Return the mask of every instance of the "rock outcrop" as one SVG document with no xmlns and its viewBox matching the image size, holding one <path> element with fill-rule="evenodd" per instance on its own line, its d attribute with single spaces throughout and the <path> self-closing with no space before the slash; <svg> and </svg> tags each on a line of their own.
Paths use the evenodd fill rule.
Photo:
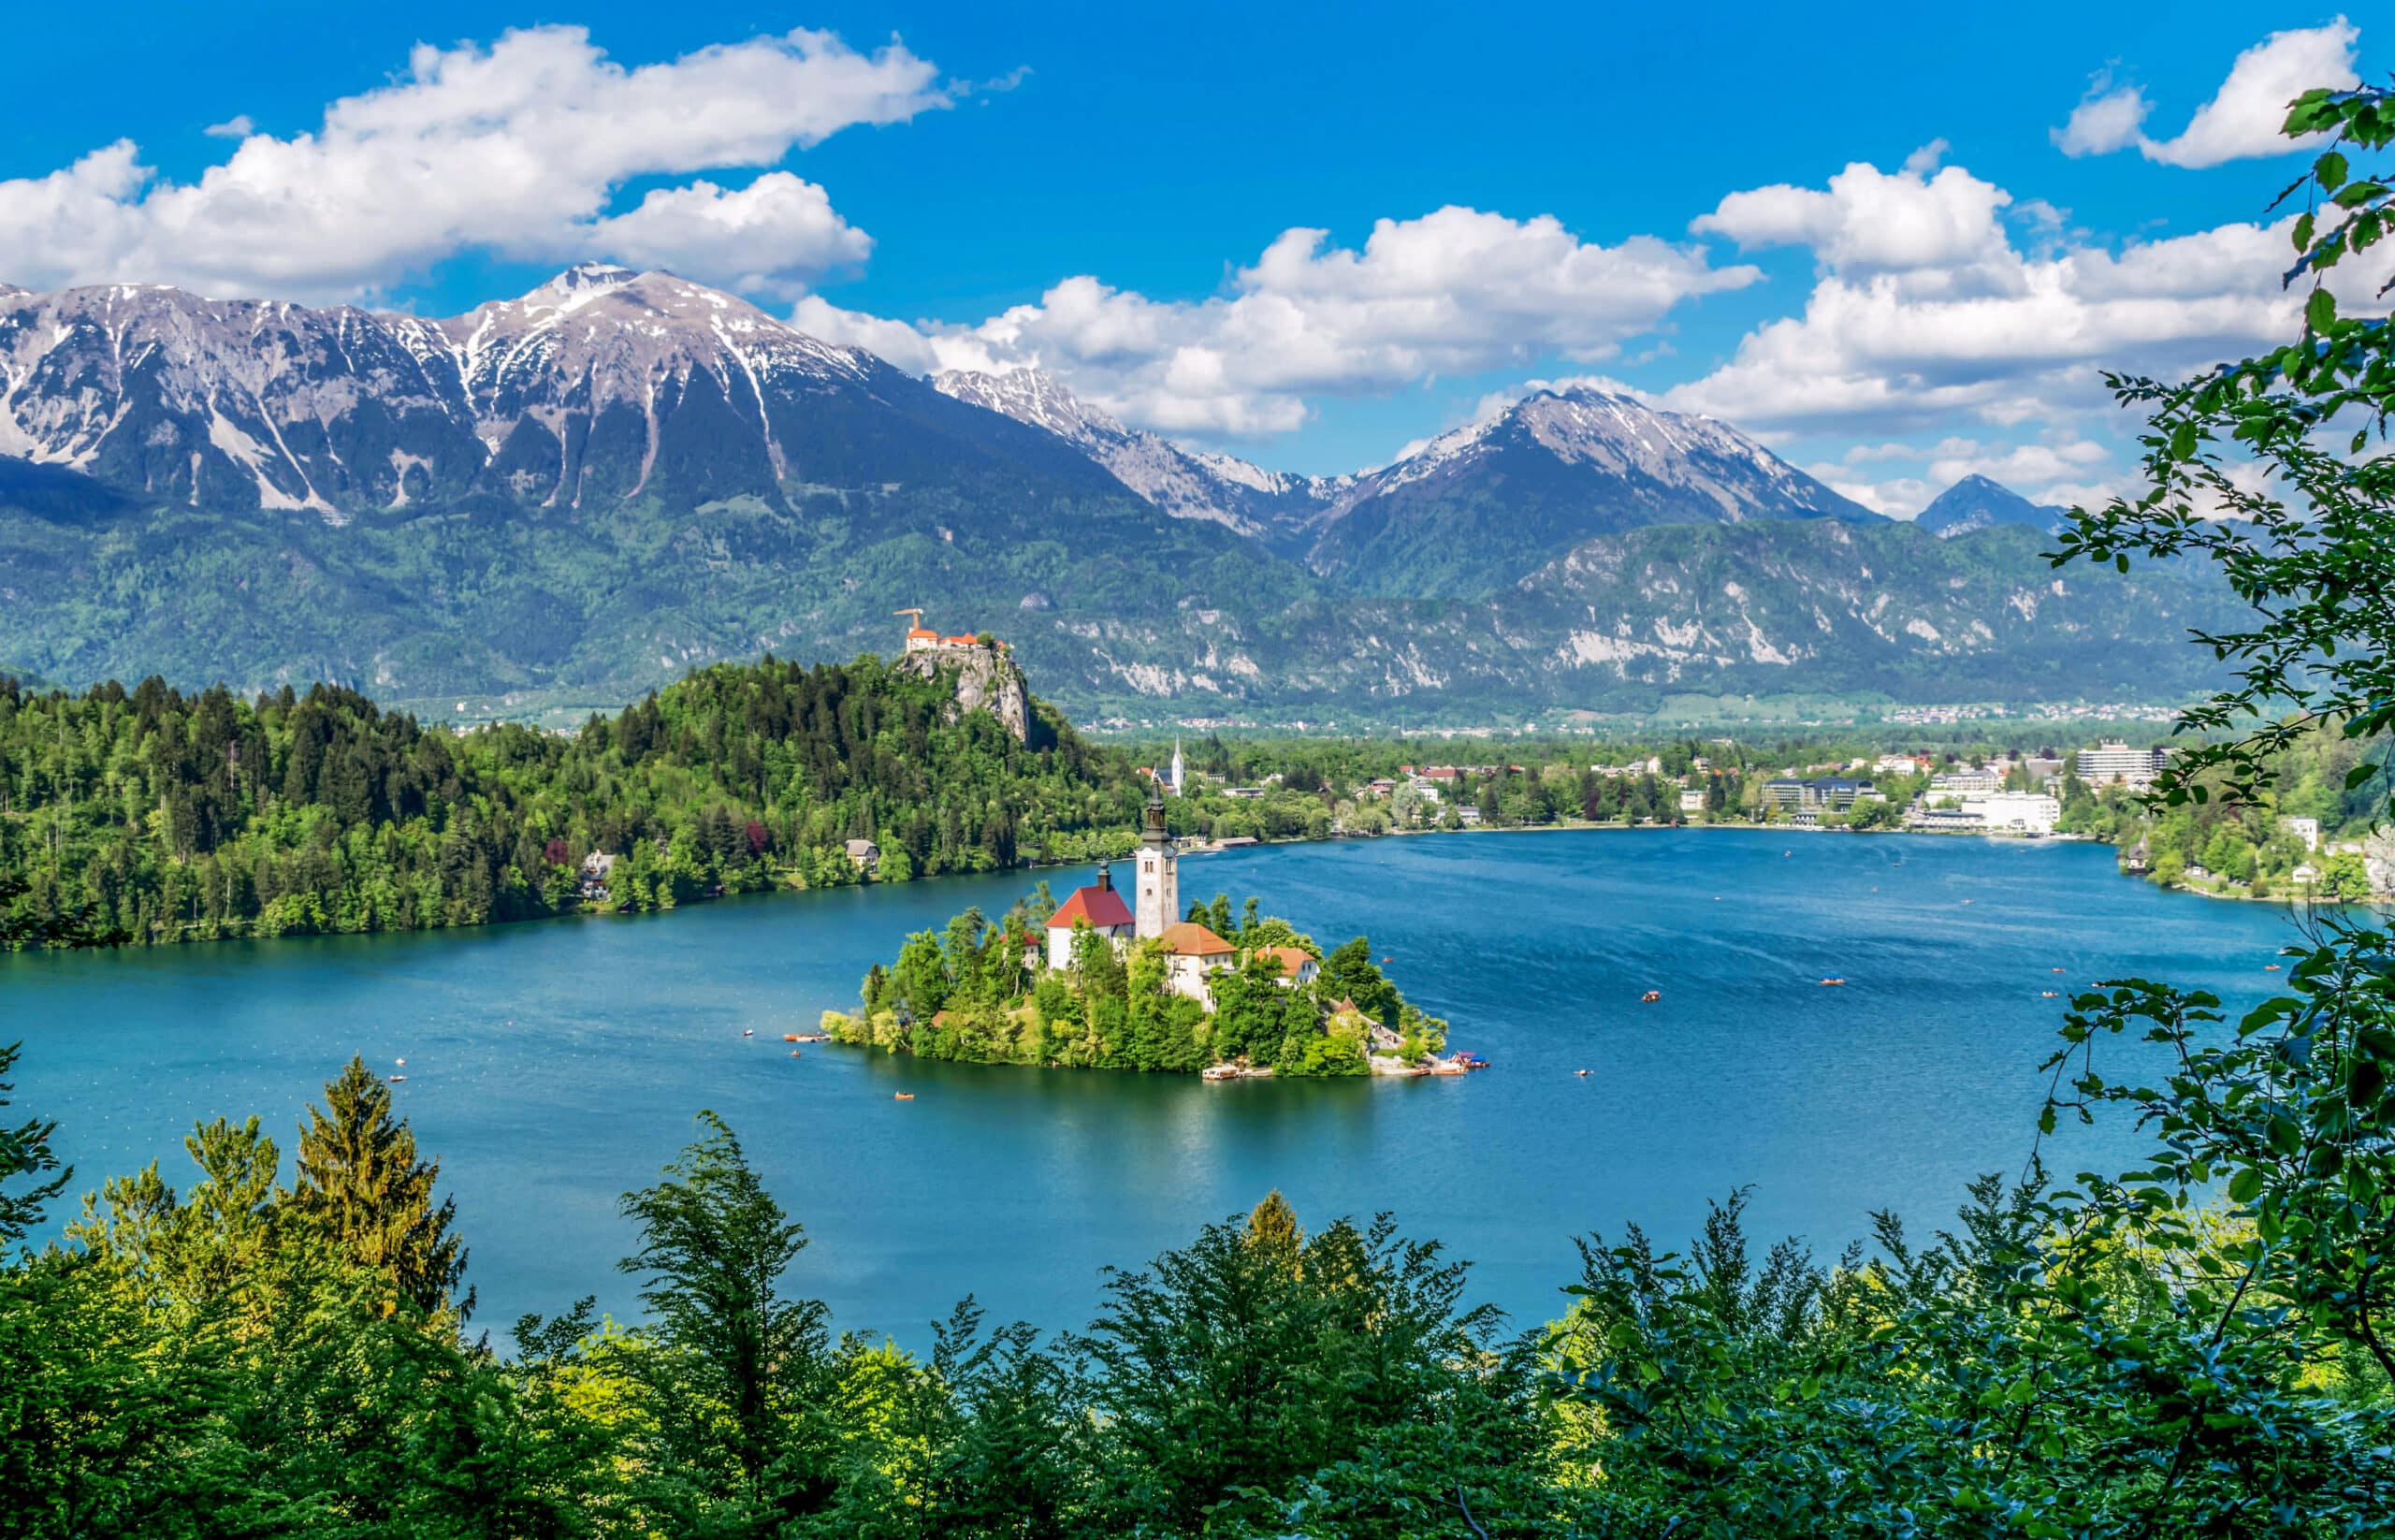
<svg viewBox="0 0 2395 1540">
<path fill-rule="evenodd" d="M 1029 692 L 1023 674 L 1008 652 L 992 647 L 932 648 L 907 653 L 894 664 L 896 672 L 929 680 L 951 678 L 956 700 L 947 719 L 952 722 L 970 711 L 986 710 L 997 719 L 1019 742 L 1029 744 L 1032 721 Z"/>
</svg>

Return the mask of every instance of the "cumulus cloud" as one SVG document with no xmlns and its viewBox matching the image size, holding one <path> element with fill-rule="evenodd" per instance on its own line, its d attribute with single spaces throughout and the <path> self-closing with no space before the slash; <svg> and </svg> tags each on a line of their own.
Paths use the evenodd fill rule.
<svg viewBox="0 0 2395 1540">
<path fill-rule="evenodd" d="M 1652 329 L 1683 299 L 1755 282 L 1752 267 L 1712 268 L 1703 251 L 1641 236 L 1610 247 L 1582 240 L 1549 215 L 1525 219 L 1450 206 L 1413 220 L 1381 219 L 1359 249 L 1334 245 L 1324 229 L 1290 228 L 1232 277 L 1227 294 L 1197 301 L 1159 300 L 1080 274 L 1054 284 L 1036 300 L 977 323 L 899 325 L 810 299 L 792 317 L 804 330 L 869 347 L 907 368 L 997 370 L 1039 366 L 1066 375 L 1078 394 L 1125 420 L 1170 433 L 1253 435 L 1286 431 L 1305 422 L 1311 394 L 1379 392 L 1423 380 L 1557 356 L 1586 363 L 1615 357 L 1625 341 Z"/>
<path fill-rule="evenodd" d="M 1820 189 L 1779 184 L 1729 194 L 1713 211 L 1691 222 L 1692 232 L 1730 239 L 1743 250 L 1798 245 L 1809 247 L 1825 269 L 1840 272 L 1917 275 L 1942 288 L 1986 263 L 2002 264 L 2010 243 L 1998 215 L 2011 202 L 2010 194 L 1955 167 L 1932 170 L 1940 145 L 1915 153 L 1899 171 L 1889 173 L 1865 163 L 1850 164 Z"/>
<path fill-rule="evenodd" d="M 2288 103 L 2306 90 L 2317 87 L 2346 89 L 2359 83 L 2354 65 L 2359 29 L 2342 17 L 2323 27 L 2277 32 L 2239 54 L 2215 95 L 2198 109 L 2182 133 L 2169 139 L 2155 139 L 2143 128 L 2153 107 L 2138 85 L 2113 86 L 2108 75 L 2100 76 L 2063 127 L 2050 131 L 2056 146 L 2071 156 L 2109 153 L 2134 147 L 2149 161 L 2183 167 L 2207 167 L 2236 159 L 2272 155 L 2303 147 L 2280 134 Z"/>
<path fill-rule="evenodd" d="M 629 211 L 610 212 L 617 191 L 632 179 L 766 167 L 847 126 L 897 123 L 951 102 L 934 66 L 895 43 L 865 54 L 828 34 L 805 31 L 704 48 L 668 62 L 628 67 L 607 58 L 581 27 L 549 26 L 509 32 L 488 46 L 417 47 L 393 83 L 329 104 L 318 130 L 279 139 L 237 118 L 208 131 L 240 139 L 230 156 L 188 183 L 155 177 L 131 141 L 117 141 L 46 176 L 0 181 L 0 273 L 38 287 L 111 281 L 172 282 L 210 294 L 327 299 L 373 294 L 457 252 L 478 249 L 532 260 L 603 257 L 674 267 L 690 277 L 788 294 L 827 268 L 861 260 L 870 242 L 838 218 L 820 187 L 772 169 L 735 188 L 706 179 L 654 191 Z"/>
<path fill-rule="evenodd" d="M 249 137 L 254 130 L 254 122 L 247 113 L 236 115 L 225 121 L 208 125 L 202 131 L 207 137 L 240 138 Z"/>
<path fill-rule="evenodd" d="M 1959 420 L 2015 426 L 2109 405 L 2100 369 L 2178 374 L 2290 334 L 2300 298 L 2281 289 L 2287 225 L 2236 224 L 2111 250 L 2045 220 L 2032 222 L 2037 251 L 2023 252 L 1999 218 L 2010 194 L 1952 166 L 1930 174 L 1851 165 L 1820 188 L 1776 186 L 1732 194 L 1693 227 L 1752 246 L 1795 243 L 1811 249 L 1821 271 L 1801 313 L 1768 323 L 1745 336 L 1729 361 L 1709 374 L 1662 393 L 1666 403 L 1760 429 L 1901 433 Z"/>
</svg>

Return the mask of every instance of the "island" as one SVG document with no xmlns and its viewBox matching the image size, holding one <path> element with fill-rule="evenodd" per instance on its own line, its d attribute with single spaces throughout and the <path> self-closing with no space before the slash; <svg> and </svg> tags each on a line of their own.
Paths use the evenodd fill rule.
<svg viewBox="0 0 2395 1540">
<path fill-rule="evenodd" d="M 864 981 L 858 1012 L 825 1011 L 821 1027 L 835 1040 L 928 1058 L 1037 1067 L 1196 1073 L 1214 1081 L 1272 1077 L 1463 1074 L 1487 1061 L 1446 1050 L 1446 1023 L 1408 1003 L 1373 960 L 1368 938 L 1358 937 L 1327 953 L 1283 918 L 1259 916 L 1251 897 L 1235 917 L 1228 894 L 1180 910 L 1177 846 L 1168 830 L 1160 779 L 1152 781 L 1129 892 L 1114 885 L 1111 863 L 1100 862 L 1096 880 L 1056 904 L 1045 882 L 995 921 L 970 908 L 941 930 L 909 936 L 892 966 L 874 966 Z"/>
</svg>

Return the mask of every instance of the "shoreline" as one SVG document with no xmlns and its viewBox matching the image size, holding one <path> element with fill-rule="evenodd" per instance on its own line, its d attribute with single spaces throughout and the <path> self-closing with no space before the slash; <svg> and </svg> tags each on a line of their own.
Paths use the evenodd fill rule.
<svg viewBox="0 0 2395 1540">
<path fill-rule="evenodd" d="M 1877 835 L 1896 835 L 2043 844 L 2095 844 L 2117 850 L 2109 841 L 2078 835 L 2032 835 L 1947 830 L 1822 828 L 1742 821 L 1627 824 L 1613 821 L 1560 821 L 1555 823 L 1453 829 L 1393 829 L 1379 835 L 1338 833 L 1318 837 L 1255 838 L 1243 846 L 1198 846 L 1182 852 L 1183 858 L 1225 854 L 1239 850 L 1440 835 L 1493 835 L 1609 832 L 1627 834 L 1668 832 Z M 605 921 L 641 916 L 618 909 L 583 908 L 551 914 L 468 924 L 348 930 L 334 929 L 290 931 L 272 936 L 235 933 L 165 940 L 114 942 L 84 947 L 17 949 L 26 952 L 72 951 L 142 952 L 227 942 L 263 942 L 350 936 L 432 934 L 444 931 L 468 932 L 570 921 Z M 847 887 L 898 887 L 965 878 L 991 878 L 1015 872 L 1033 876 L 1093 864 L 1095 860 L 1032 864 L 983 872 L 947 872 L 894 883 L 873 880 L 815 887 L 784 878 L 753 892 L 704 895 L 686 904 L 657 908 L 639 914 L 664 915 L 729 898 L 791 893 L 835 892 Z M 2225 893 L 2174 884 L 2158 890 L 2221 901 L 2280 905 L 2288 908 L 2365 908 L 2395 902 L 2395 894 L 2324 905 L 2307 896 Z M 2137 877 L 2116 867 L 2116 876 Z"/>
</svg>

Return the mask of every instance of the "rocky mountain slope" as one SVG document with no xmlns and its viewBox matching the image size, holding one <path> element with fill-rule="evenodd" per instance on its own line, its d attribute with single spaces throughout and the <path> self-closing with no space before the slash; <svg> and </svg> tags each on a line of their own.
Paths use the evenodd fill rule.
<svg viewBox="0 0 2395 1540">
<path fill-rule="evenodd" d="M 575 509 L 645 496 L 685 505 L 744 493 L 777 500 L 813 490 L 930 484 L 1037 483 L 1038 496 L 1117 497 L 1121 487 L 1052 436 L 964 406 L 864 351 L 820 343 L 735 298 L 665 274 L 585 264 L 522 297 L 443 321 L 264 302 L 208 300 L 170 288 L 123 286 L 0 295 L 0 456 L 81 472 L 128 497 L 203 508 L 314 512 L 334 522 L 370 513 L 478 501 Z"/>
<path fill-rule="evenodd" d="M 2068 518 L 2068 509 L 2058 505 L 2034 503 L 1987 476 L 1973 474 L 1962 478 L 1931 501 L 1913 521 L 1923 528 L 1946 538 L 1996 526 L 2019 526 L 2051 531 Z"/>
<path fill-rule="evenodd" d="M 1282 475 L 1228 457 L 1199 454 L 1124 424 L 1081 401 L 1049 375 L 1027 369 L 1001 375 L 952 372 L 936 382 L 942 390 L 1053 434 L 1104 466 L 1139 495 L 1174 516 L 1209 518 L 1305 559 L 1310 568 L 1349 591 L 1428 597 L 1488 593 L 1518 580 L 1583 539 L 1653 524 L 1825 517 L 1878 519 L 1724 423 L 1660 410 L 1627 395 L 1586 387 L 1536 391 L 1496 415 L 1439 437 L 1387 467 L 1332 479 Z"/>
<path fill-rule="evenodd" d="M 1090 458 L 1141 498 L 1171 516 L 1209 520 L 1279 547 L 1299 542 L 1314 522 L 1359 482 L 1357 476 L 1310 477 L 1272 472 L 1233 457 L 1185 448 L 1152 431 L 1134 429 L 1082 400 L 1047 371 L 1024 368 L 1001 374 L 957 370 L 935 376 L 934 385 L 944 394 L 1053 434 Z"/>
</svg>

